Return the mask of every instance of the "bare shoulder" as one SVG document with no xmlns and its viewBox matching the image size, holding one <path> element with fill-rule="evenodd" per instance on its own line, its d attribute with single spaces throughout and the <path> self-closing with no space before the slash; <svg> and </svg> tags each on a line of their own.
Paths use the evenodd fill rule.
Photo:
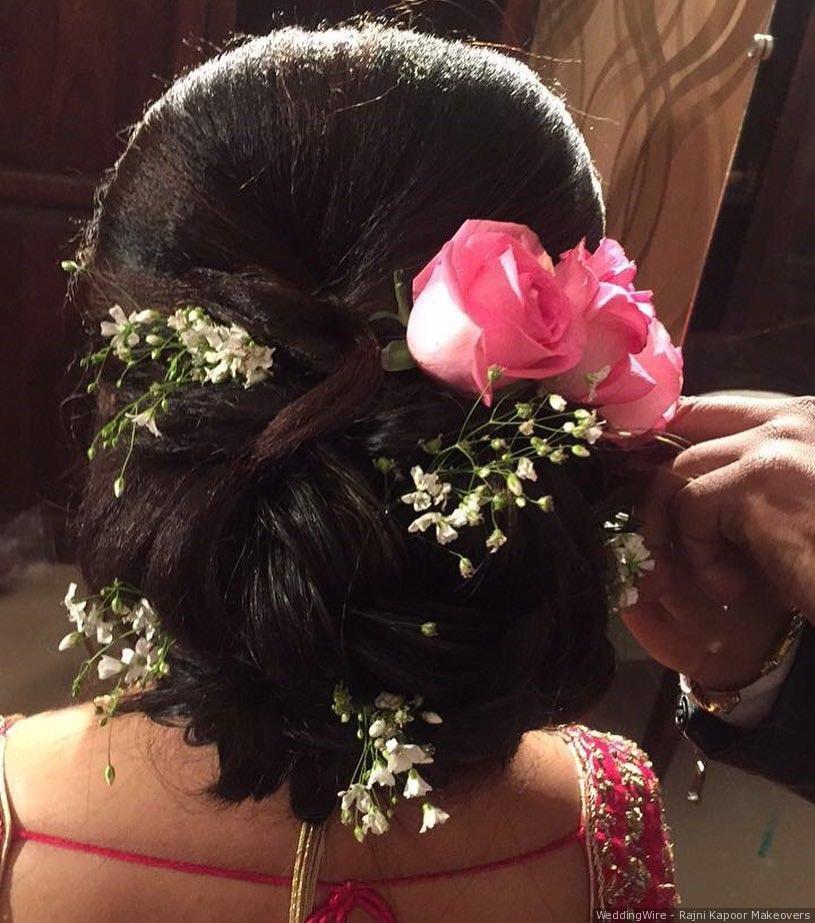
<svg viewBox="0 0 815 923">
<path fill-rule="evenodd" d="M 92 704 L 42 713 L 16 722 L 8 736 L 5 761 L 7 785 L 15 824 L 51 835 L 154 855 L 183 855 L 193 861 L 253 866 L 262 854 L 258 843 L 245 833 L 259 814 L 267 832 L 265 848 L 273 853 L 274 831 L 284 828 L 286 844 L 291 822 L 285 798 L 272 798 L 262 803 L 220 804 L 207 793 L 217 773 L 217 755 L 212 747 L 191 747 L 184 742 L 182 729 L 158 726 L 140 714 L 125 714 L 101 728 Z M 113 784 L 105 782 L 104 771 L 109 762 L 116 768 Z"/>
<path fill-rule="evenodd" d="M 38 714 L 16 721 L 8 732 L 5 760 L 5 775 L 13 812 L 18 821 L 30 826 L 49 820 L 63 802 L 63 789 L 69 786 L 80 765 L 90 765 L 89 755 L 98 729 L 92 706 L 77 706 Z"/>
<path fill-rule="evenodd" d="M 211 771 L 211 755 L 204 751 L 196 752 L 182 746 L 180 731 L 158 728 L 140 715 L 119 716 L 108 727 L 101 727 L 92 705 L 88 704 L 40 713 L 17 721 L 9 731 L 6 748 L 5 771 L 10 801 L 16 822 L 26 827 L 68 836 L 77 829 L 93 832 L 97 818 L 115 816 L 126 817 L 140 805 L 178 800 L 186 801 L 206 787 Z M 105 783 L 105 768 L 109 762 L 115 766 L 116 782 L 112 785 Z M 182 787 L 167 782 L 180 777 L 184 780 Z M 182 774 L 175 772 L 183 755 L 184 769 Z"/>
<path fill-rule="evenodd" d="M 580 797 L 579 775 L 575 758 L 568 736 L 555 730 L 526 733 L 512 766 L 512 775 L 521 792 L 530 798 L 543 800 L 549 808 L 553 803 L 562 805 L 566 810 L 572 810 L 579 805 Z"/>
</svg>

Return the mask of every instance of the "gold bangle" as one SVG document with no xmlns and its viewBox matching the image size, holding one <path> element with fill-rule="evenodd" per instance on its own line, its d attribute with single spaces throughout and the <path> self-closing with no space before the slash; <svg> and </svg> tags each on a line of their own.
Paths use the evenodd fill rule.
<svg viewBox="0 0 815 923">
<path fill-rule="evenodd" d="M 754 682 L 772 672 L 782 664 L 789 652 L 804 630 L 806 620 L 799 610 L 794 610 L 790 621 L 784 632 L 776 642 L 763 662 Z M 703 710 L 715 715 L 729 714 L 741 702 L 741 690 L 713 690 L 707 689 L 690 679 L 690 691 L 697 705 Z"/>
<path fill-rule="evenodd" d="M 786 657 L 790 649 L 802 634 L 806 623 L 805 618 L 799 610 L 794 610 L 789 625 L 784 633 L 777 642 L 763 663 L 758 678 L 765 676 L 779 667 Z"/>
</svg>

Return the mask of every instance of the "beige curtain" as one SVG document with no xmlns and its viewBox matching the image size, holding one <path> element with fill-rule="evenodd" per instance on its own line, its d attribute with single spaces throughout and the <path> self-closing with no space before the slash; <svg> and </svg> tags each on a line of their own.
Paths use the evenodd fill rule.
<svg viewBox="0 0 815 923">
<path fill-rule="evenodd" d="M 642 286 L 655 289 L 657 310 L 673 335 L 679 336 L 685 329 L 731 163 L 732 156 L 761 54 L 757 53 L 753 35 L 766 32 L 774 0 L 541 0 L 533 50 L 543 76 L 561 91 L 587 139 L 603 181 L 608 213 L 607 234 L 620 240 L 640 265 Z"/>
</svg>

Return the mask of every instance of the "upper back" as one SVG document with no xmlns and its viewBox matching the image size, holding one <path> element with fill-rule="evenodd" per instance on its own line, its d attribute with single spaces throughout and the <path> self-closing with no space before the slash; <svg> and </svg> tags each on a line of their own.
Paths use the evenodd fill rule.
<svg viewBox="0 0 815 923">
<path fill-rule="evenodd" d="M 285 791 L 256 804 L 220 805 L 202 793 L 214 773 L 214 753 L 188 748 L 175 730 L 155 728 L 136 715 L 119 721 L 113 732 L 118 779 L 106 787 L 100 773 L 107 760 L 107 732 L 96 724 L 88 707 L 43 714 L 16 724 L 7 741 L 6 769 L 15 830 L 36 835 L 14 842 L 1 903 L 6 918 L 33 922 L 51 920 L 57 906 L 64 921 L 109 918 L 114 909 L 116 920 L 285 920 L 290 899 L 289 879 L 300 823 L 290 814 Z M 399 824 L 375 846 L 358 845 L 344 828 L 330 827 L 320 880 L 370 884 L 401 923 L 427 919 L 430 906 L 434 917 L 477 921 L 572 920 L 588 917 L 592 891 L 598 907 L 646 895 L 673 899 L 672 880 L 666 876 L 659 840 L 663 836 L 652 773 L 625 741 L 572 728 L 560 733 L 529 734 L 507 773 L 473 790 L 451 796 L 456 821 L 426 838 Z M 581 825 L 581 799 L 586 803 L 584 825 L 594 846 L 609 840 L 608 850 L 593 851 L 574 835 Z M 628 843 L 620 853 L 621 839 L 608 823 L 627 825 Z M 83 846 L 115 851 L 106 862 Z M 318 889 L 318 904 L 332 893 L 327 885 Z M 610 872 L 614 849 L 622 875 Z M 597 810 L 601 796 L 615 811 Z M 561 848 L 546 850 L 547 844 L 562 842 Z M 651 852 L 638 859 L 638 848 Z"/>
</svg>

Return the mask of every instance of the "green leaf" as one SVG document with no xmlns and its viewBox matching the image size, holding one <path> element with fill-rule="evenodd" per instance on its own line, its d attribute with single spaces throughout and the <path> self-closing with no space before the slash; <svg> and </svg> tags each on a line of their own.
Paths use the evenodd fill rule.
<svg viewBox="0 0 815 923">
<path fill-rule="evenodd" d="M 375 312 L 368 318 L 369 322 L 373 322 L 381 320 L 392 320 L 401 322 L 399 315 L 395 312 L 387 310 L 381 310 L 376 312 Z"/>
<path fill-rule="evenodd" d="M 403 371 L 415 368 L 415 363 L 409 351 L 405 340 L 395 340 L 388 344 L 383 348 L 381 353 L 382 365 L 385 370 L 389 372 L 394 372 Z"/>
<path fill-rule="evenodd" d="M 398 318 L 405 328 L 407 327 L 411 308 L 409 291 L 403 270 L 399 269 L 394 272 L 394 285 L 395 295 L 398 307 Z"/>
</svg>

